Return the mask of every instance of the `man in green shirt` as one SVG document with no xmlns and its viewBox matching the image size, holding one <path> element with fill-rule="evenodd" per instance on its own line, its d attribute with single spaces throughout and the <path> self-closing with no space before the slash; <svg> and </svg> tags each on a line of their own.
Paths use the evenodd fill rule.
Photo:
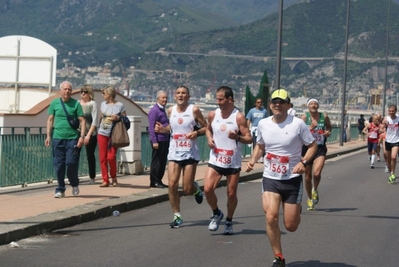
<svg viewBox="0 0 399 267">
<path fill-rule="evenodd" d="M 72 83 L 65 81 L 61 83 L 60 88 L 61 98 L 57 98 L 52 101 L 49 107 L 48 112 L 49 116 L 47 122 L 47 136 L 44 144 L 48 147 L 51 141 L 53 153 L 53 163 L 57 178 L 58 184 L 57 188 L 55 190 L 55 198 L 61 198 L 65 197 L 65 172 L 72 187 L 72 195 L 79 195 L 79 189 L 78 166 L 81 147 L 84 145 L 84 136 L 80 136 L 80 133 L 85 134 L 85 120 L 82 108 L 79 102 L 71 97 L 72 89 Z M 79 120 L 81 130 L 80 132 L 72 127 L 69 122 L 66 112 L 72 117 Z M 63 105 L 65 106 L 66 111 L 65 113 Z"/>
</svg>

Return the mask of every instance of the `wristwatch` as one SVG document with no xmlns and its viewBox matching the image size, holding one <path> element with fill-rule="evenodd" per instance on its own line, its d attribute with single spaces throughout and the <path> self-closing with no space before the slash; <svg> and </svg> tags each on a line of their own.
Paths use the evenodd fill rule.
<svg viewBox="0 0 399 267">
<path fill-rule="evenodd" d="M 300 162 L 306 167 L 307 165 L 307 159 L 306 161 L 305 159 Z"/>
</svg>

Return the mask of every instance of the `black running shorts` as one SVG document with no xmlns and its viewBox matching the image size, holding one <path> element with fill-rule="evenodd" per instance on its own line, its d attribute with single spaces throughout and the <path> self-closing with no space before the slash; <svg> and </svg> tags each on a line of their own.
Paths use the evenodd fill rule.
<svg viewBox="0 0 399 267">
<path fill-rule="evenodd" d="M 272 192 L 280 194 L 282 198 L 282 202 L 287 203 L 293 204 L 297 204 L 302 202 L 303 188 L 302 175 L 295 177 L 288 180 L 276 180 L 268 178 L 263 177 L 262 186 L 262 193 L 265 191 Z"/>
</svg>

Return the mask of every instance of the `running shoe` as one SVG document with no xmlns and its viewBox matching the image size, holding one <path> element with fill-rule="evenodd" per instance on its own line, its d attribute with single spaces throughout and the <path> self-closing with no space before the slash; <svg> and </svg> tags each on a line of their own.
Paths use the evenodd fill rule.
<svg viewBox="0 0 399 267">
<path fill-rule="evenodd" d="M 308 199 L 307 202 L 307 206 L 308 204 L 307 210 L 314 210 L 314 203 L 312 199 Z"/>
<path fill-rule="evenodd" d="M 223 219 L 224 215 L 222 212 L 222 211 L 219 210 L 219 215 L 214 215 L 211 217 L 211 221 L 208 227 L 208 230 L 213 231 L 217 231 L 219 227 L 220 221 Z"/>
<path fill-rule="evenodd" d="M 385 173 L 389 173 L 389 171 L 387 165 L 385 165 Z"/>
<path fill-rule="evenodd" d="M 372 163 L 370 166 L 371 169 L 374 169 L 374 165 Z"/>
<path fill-rule="evenodd" d="M 388 178 L 388 183 L 392 184 L 396 181 L 396 177 L 395 174 L 391 174 Z"/>
<path fill-rule="evenodd" d="M 203 193 L 200 188 L 197 182 L 194 181 L 194 185 L 195 185 L 197 189 L 196 193 L 194 193 L 194 196 L 197 203 L 200 204 L 203 202 Z"/>
<path fill-rule="evenodd" d="M 283 267 L 287 266 L 285 264 L 285 259 L 281 259 L 280 257 L 276 257 L 271 267 Z"/>
<path fill-rule="evenodd" d="M 65 193 L 63 192 L 56 192 L 54 196 L 56 198 L 64 198 L 65 197 Z"/>
<path fill-rule="evenodd" d="M 175 215 L 174 219 L 170 225 L 171 228 L 178 228 L 183 224 L 183 220 L 180 218 L 182 217 L 176 216 Z"/>
<path fill-rule="evenodd" d="M 318 204 L 319 200 L 319 195 L 317 190 L 312 189 L 312 198 L 314 205 Z"/>
<path fill-rule="evenodd" d="M 377 159 L 378 162 L 380 162 L 380 156 L 378 156 Z"/>
<path fill-rule="evenodd" d="M 233 227 L 233 223 L 230 221 L 225 221 L 224 232 L 223 234 L 226 235 L 232 235 L 234 234 Z"/>
</svg>

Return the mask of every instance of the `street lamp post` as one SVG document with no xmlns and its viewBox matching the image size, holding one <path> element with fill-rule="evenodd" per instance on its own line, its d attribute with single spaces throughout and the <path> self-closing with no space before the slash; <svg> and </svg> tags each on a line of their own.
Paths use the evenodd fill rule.
<svg viewBox="0 0 399 267">
<path fill-rule="evenodd" d="M 387 29 L 386 45 L 385 62 L 385 78 L 384 82 L 383 99 L 383 108 L 382 113 L 383 117 L 385 117 L 386 103 L 386 98 L 387 82 L 388 76 L 387 72 L 388 58 L 389 42 L 390 16 L 391 4 L 391 0 L 388 0 L 388 10 Z"/>
<path fill-rule="evenodd" d="M 276 65 L 276 85 L 275 89 L 279 89 L 280 87 L 280 82 L 281 62 L 281 49 L 282 35 L 282 31 L 283 11 L 283 0 L 280 0 L 279 11 L 279 20 L 278 29 L 277 46 Z"/>
<path fill-rule="evenodd" d="M 342 91 L 341 112 L 341 120 L 340 141 L 340 146 L 343 146 L 343 136 L 345 129 L 344 121 L 345 117 L 344 114 L 346 99 L 346 89 L 347 69 L 347 65 L 348 49 L 349 29 L 350 8 L 350 0 L 347 0 L 347 10 L 346 25 L 346 29 L 345 50 L 344 71 L 343 82 Z"/>
</svg>

